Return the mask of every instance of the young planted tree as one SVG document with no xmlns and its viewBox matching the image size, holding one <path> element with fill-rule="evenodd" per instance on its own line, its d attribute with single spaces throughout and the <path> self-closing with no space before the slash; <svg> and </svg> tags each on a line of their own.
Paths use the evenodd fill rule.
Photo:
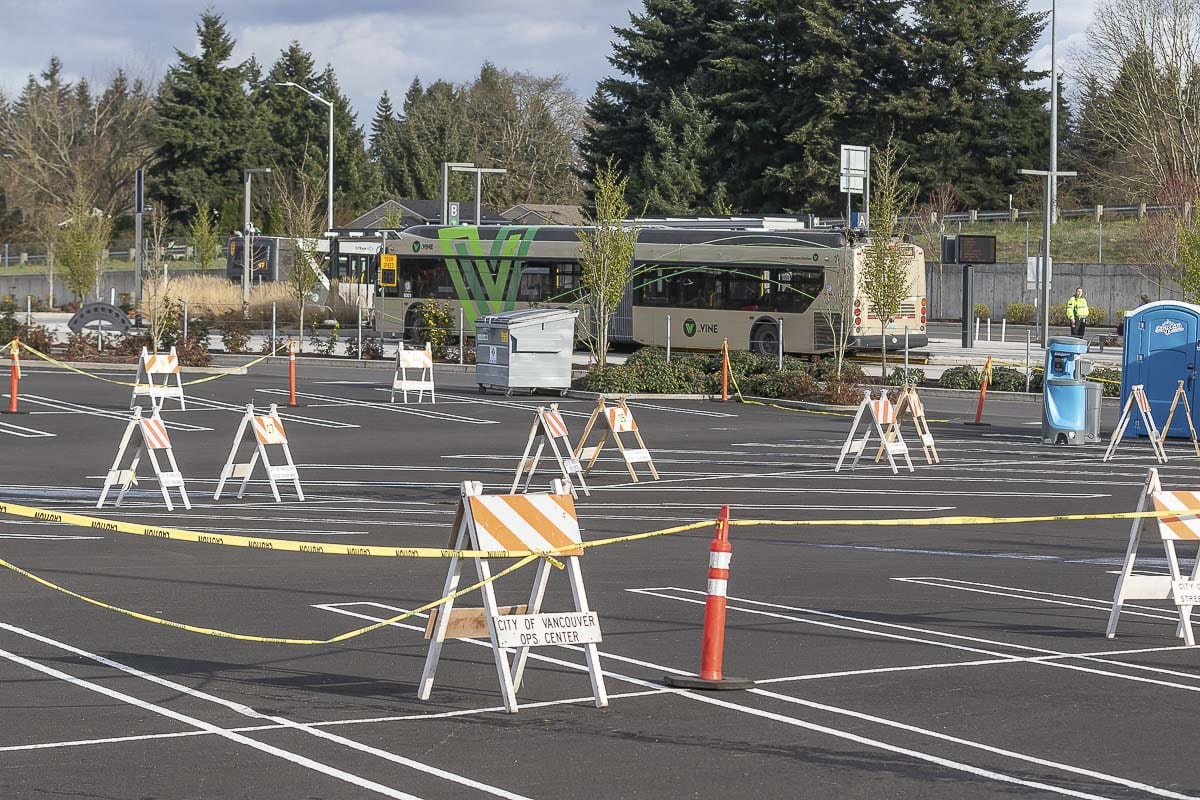
<svg viewBox="0 0 1200 800">
<path fill-rule="evenodd" d="M 587 218 L 588 225 L 578 231 L 582 286 L 585 303 L 591 315 L 588 343 L 598 367 L 602 368 L 606 365 L 611 317 L 619 305 L 632 276 L 631 267 L 638 233 L 636 227 L 624 224 L 631 208 L 624 197 L 629 178 L 621 174 L 611 158 L 604 167 L 596 170 L 594 178 L 594 213 Z"/>
<path fill-rule="evenodd" d="M 1194 303 L 1200 302 L 1200 205 L 1193 201 L 1190 218 L 1180 218 L 1177 230 L 1177 258 L 1185 300 Z"/>
<path fill-rule="evenodd" d="M 290 297 L 296 301 L 299 326 L 297 348 L 302 350 L 306 303 L 313 302 L 313 296 L 322 284 L 323 257 L 318 247 L 325 220 L 324 186 L 307 178 L 304 172 L 300 170 L 292 180 L 279 175 L 273 180 L 272 194 L 281 212 L 284 235 L 291 240 L 292 266 L 286 281 Z"/>
<path fill-rule="evenodd" d="M 855 290 L 853 270 L 847 264 L 836 268 L 826 269 L 826 283 L 824 299 L 825 311 L 820 315 L 829 329 L 831 339 L 836 379 L 840 383 L 851 333 L 853 316 L 852 309 Z"/>
<path fill-rule="evenodd" d="M 900 313 L 902 300 L 910 294 L 912 283 L 904 248 L 898 246 L 901 213 L 911 207 L 912 190 L 901 182 L 901 174 L 904 164 L 897 164 L 897 147 L 890 137 L 887 144 L 873 159 L 872 206 L 870 224 L 870 238 L 864 249 L 862 292 L 867 298 L 868 312 L 877 318 L 881 327 L 881 375 L 887 379 L 887 329 Z"/>
<path fill-rule="evenodd" d="M 86 190 L 79 189 L 68 206 L 69 217 L 62 231 L 59 257 L 65 273 L 64 282 L 80 304 L 88 292 L 97 287 L 101 276 L 101 255 L 108 244 L 112 223 L 111 218 L 88 202 Z"/>
<path fill-rule="evenodd" d="M 220 240 L 217 228 L 217 217 L 206 201 L 200 201 L 196 206 L 196 212 L 192 219 L 188 229 L 188 242 L 192 249 L 194 263 L 198 271 L 203 272 L 208 271 L 212 261 L 218 257 L 220 252 Z"/>
</svg>

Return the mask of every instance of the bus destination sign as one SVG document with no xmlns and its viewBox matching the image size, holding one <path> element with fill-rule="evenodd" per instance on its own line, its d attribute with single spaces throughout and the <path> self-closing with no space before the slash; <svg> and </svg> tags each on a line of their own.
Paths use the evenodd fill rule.
<svg viewBox="0 0 1200 800">
<path fill-rule="evenodd" d="M 958 263 L 975 265 L 990 264 L 995 264 L 997 260 L 996 235 L 975 235 L 959 234 L 957 238 L 958 246 Z"/>
</svg>

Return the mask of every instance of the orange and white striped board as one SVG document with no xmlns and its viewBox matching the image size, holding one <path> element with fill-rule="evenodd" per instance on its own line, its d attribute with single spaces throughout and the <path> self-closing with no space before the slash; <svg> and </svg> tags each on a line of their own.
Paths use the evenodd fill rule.
<svg viewBox="0 0 1200 800">
<path fill-rule="evenodd" d="M 130 408 L 134 408 L 140 396 L 149 397 L 153 410 L 161 410 L 166 399 L 178 399 L 181 410 L 186 410 L 186 404 L 181 376 L 181 368 L 176 350 L 173 346 L 167 354 L 150 354 L 146 348 L 142 349 L 132 392 Z M 155 376 L 161 376 L 161 381 L 156 382 Z"/>
<path fill-rule="evenodd" d="M 894 421 L 889 424 L 885 433 L 886 437 L 885 441 L 892 441 L 900 431 L 906 415 L 911 418 L 927 464 L 940 464 L 940 457 L 937 452 L 934 438 L 927 421 L 922 403 L 914 385 L 907 384 L 901 388 L 894 410 Z M 883 458 L 885 447 L 882 441 L 875 458 L 876 464 Z"/>
<path fill-rule="evenodd" d="M 433 359 L 431 343 L 427 342 L 423 350 L 407 348 L 400 342 L 397 352 L 394 375 L 391 392 L 390 401 L 394 402 L 397 390 L 401 392 L 404 404 L 408 404 L 408 392 L 416 392 L 417 396 L 416 402 L 420 403 L 425 392 L 429 393 L 431 403 L 436 403 L 433 369 Z M 409 378 L 409 371 L 415 371 L 419 377 Z"/>
<path fill-rule="evenodd" d="M 1184 577 L 1174 545 L 1181 541 L 1188 543 L 1200 541 L 1200 491 L 1163 491 L 1157 468 L 1150 467 L 1135 511 L 1178 512 L 1157 518 L 1157 528 L 1169 569 L 1168 575 L 1134 573 L 1142 531 L 1147 517 L 1133 518 L 1125 557 L 1118 578 L 1106 630 L 1106 637 L 1114 639 L 1123 604 L 1131 600 L 1171 600 L 1180 614 L 1175 634 L 1183 638 L 1188 646 L 1194 645 L 1195 641 L 1189 618 L 1194 606 L 1199 604 L 1196 591 L 1200 575 L 1200 556 L 1195 560 L 1190 576 Z"/>
<path fill-rule="evenodd" d="M 614 406 L 607 404 L 605 397 L 600 395 L 573 456 L 581 463 L 587 462 L 582 474 L 587 476 L 597 461 L 610 435 L 634 483 L 639 480 L 634 464 L 645 463 L 654 480 L 660 479 L 652 458 L 625 398 L 619 398 Z M 637 444 L 637 448 L 626 448 L 620 438 L 621 433 L 632 434 Z M 586 445 L 589 435 L 599 422 L 600 438 L 595 446 Z"/>
<path fill-rule="evenodd" d="M 131 486 L 136 485 L 138 480 L 137 469 L 144 450 L 150 462 L 168 510 L 175 510 L 168 489 L 177 488 L 185 508 L 190 510 L 190 501 L 187 494 L 184 480 L 176 461 L 165 422 L 161 418 L 157 409 L 153 410 L 150 417 L 144 417 L 142 407 L 137 406 L 127 425 L 111 467 L 106 474 L 103 487 L 95 508 L 102 508 L 112 487 L 121 487 L 114 505 L 120 506 Z M 138 440 L 133 456 L 128 466 L 123 467 L 125 454 L 135 435 Z M 164 452 L 170 469 L 165 472 L 161 469 L 157 455 Z"/>
<path fill-rule="evenodd" d="M 576 480 L 585 496 L 590 496 L 581 462 L 574 456 L 574 449 L 570 441 L 567 427 L 557 403 L 547 408 L 538 406 L 524 451 L 521 457 L 510 492 L 516 495 L 524 473 L 525 479 L 523 491 L 527 492 L 544 449 L 548 445 L 572 496 L 578 496 L 575 485 Z M 559 448 L 558 440 L 562 440 L 563 450 Z"/>
<path fill-rule="evenodd" d="M 240 500 L 244 495 L 257 463 L 262 460 L 275 502 L 281 502 L 277 481 L 291 481 L 301 502 L 305 499 L 284 426 L 275 404 L 271 405 L 265 415 L 258 415 L 252 403 L 247 406 L 234 438 L 228 458 L 221 472 L 213 500 L 219 499 L 227 481 L 231 479 L 242 479 L 237 496 Z M 253 446 L 249 461 L 237 462 L 238 453 L 251 430 L 253 434 Z M 285 464 L 271 465 L 267 446 L 279 446 L 283 455 Z"/>
<path fill-rule="evenodd" d="M 1102 460 L 1107 462 L 1112 460 L 1131 420 L 1135 405 L 1139 414 L 1157 463 L 1167 463 L 1168 459 L 1164 448 L 1164 432 L 1160 432 L 1154 422 L 1149 402 L 1145 394 L 1143 385 L 1139 384 L 1131 387 L 1116 428 L 1113 432 Z M 1181 380 L 1177 397 L 1183 385 Z M 1173 401 L 1171 414 L 1173 414 L 1175 405 Z M 1191 415 L 1189 411 L 1188 416 L 1190 426 Z M 1195 442 L 1195 433 L 1193 429 L 1193 442 Z M 1200 456 L 1200 444 L 1197 451 Z"/>
<path fill-rule="evenodd" d="M 864 391 L 864 398 L 858 407 L 848 435 L 841 449 L 834 472 L 839 472 L 848 454 L 855 456 L 849 466 L 854 469 L 870 441 L 873 432 L 878 435 L 882 452 L 886 457 L 894 475 L 899 472 L 895 456 L 902 456 L 909 472 L 914 471 L 908 448 L 898 424 L 896 411 L 883 389 L 878 399 L 873 398 L 870 391 Z M 883 425 L 889 425 L 889 431 L 885 434 Z M 863 431 L 859 437 L 860 426 Z"/>
<path fill-rule="evenodd" d="M 607 707 L 608 701 L 596 644 L 600 641 L 599 620 L 589 607 L 579 561 L 584 551 L 573 499 L 564 481 L 555 480 L 549 493 L 483 495 L 481 483 L 465 482 L 462 486 L 462 498 L 455 521 L 452 549 L 482 551 L 495 558 L 518 558 L 513 553 L 542 552 L 564 561 L 575 609 L 566 613 L 544 612 L 542 605 L 552 565 L 551 558 L 540 559 L 524 614 L 511 615 L 497 603 L 495 583 L 490 582 L 481 587 L 488 630 L 505 708 L 510 714 L 519 712 L 517 699 L 530 647 L 571 642 L 584 648 L 596 708 Z M 442 648 L 455 615 L 453 598 L 442 605 L 428 635 L 429 647 L 417 693 L 421 701 L 430 699 Z M 459 588 L 464 557 L 454 556 L 450 561 L 442 597 L 452 597 Z M 492 575 L 488 557 L 470 556 L 480 580 Z M 505 648 L 515 649 L 511 664 Z"/>
</svg>

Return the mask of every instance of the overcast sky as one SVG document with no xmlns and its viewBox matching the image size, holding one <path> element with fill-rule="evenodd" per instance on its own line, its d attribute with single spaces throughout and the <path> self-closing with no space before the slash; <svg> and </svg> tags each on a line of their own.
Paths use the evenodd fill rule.
<svg viewBox="0 0 1200 800">
<path fill-rule="evenodd" d="M 312 52 L 319 66 L 331 62 L 362 123 L 368 125 L 378 98 L 386 88 L 398 102 L 413 78 L 468 81 L 486 59 L 504 68 L 565 76 L 570 86 L 586 100 L 600 78 L 609 73 L 611 26 L 626 24 L 629 9 L 641 9 L 641 0 L 508 0 L 498 4 L 475 0 L 238 0 L 214 0 L 211 6 L 224 15 L 238 46 L 237 58 L 255 55 L 266 68 L 293 39 Z M 101 83 L 117 66 L 139 76 L 157 79 L 175 59 L 174 50 L 196 51 L 194 26 L 203 4 L 173 0 L 0 0 L 0 89 L 10 96 L 19 91 L 29 73 L 41 71 L 52 54 L 58 54 L 68 75 Z M 1080 43 L 1097 0 L 1059 0 L 1059 54 Z M 1034 68 L 1049 69 L 1048 35 L 1033 57 Z M 1031 9 L 1049 9 L 1050 0 L 1032 0 Z"/>
</svg>

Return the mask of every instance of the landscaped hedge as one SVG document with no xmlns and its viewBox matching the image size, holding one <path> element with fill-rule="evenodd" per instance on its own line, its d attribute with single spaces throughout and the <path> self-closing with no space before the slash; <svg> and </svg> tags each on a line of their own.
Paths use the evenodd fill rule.
<svg viewBox="0 0 1200 800">
<path fill-rule="evenodd" d="M 786 356 L 781 371 L 776 358 L 739 351 L 730 353 L 730 394 L 739 389 L 746 396 L 843 402 L 856 394 L 852 386 L 864 378 L 859 365 L 847 362 L 843 365 L 842 380 L 836 381 L 836 371 L 831 358 L 812 363 Z M 718 354 L 673 354 L 669 364 L 662 348 L 642 348 L 630 356 L 625 363 L 592 370 L 579 382 L 579 387 L 589 391 L 615 393 L 712 394 L 720 391 L 722 357 Z"/>
</svg>

